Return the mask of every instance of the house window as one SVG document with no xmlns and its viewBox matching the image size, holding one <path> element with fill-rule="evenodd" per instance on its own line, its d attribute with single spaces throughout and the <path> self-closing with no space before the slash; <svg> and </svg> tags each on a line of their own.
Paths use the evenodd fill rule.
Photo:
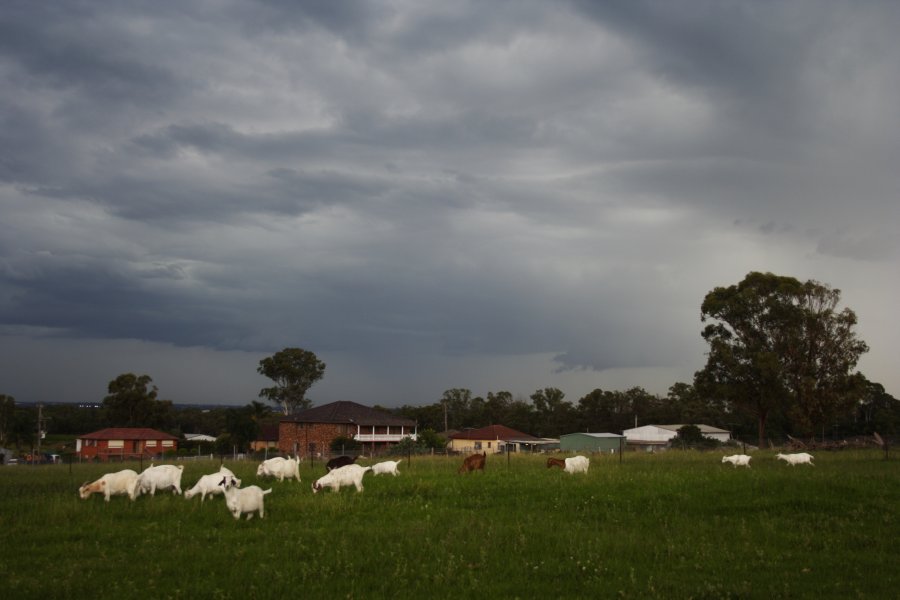
<svg viewBox="0 0 900 600">
<path fill-rule="evenodd" d="M 482 442 L 478 441 L 476 441 L 475 443 L 474 441 L 474 446 L 475 450 L 481 450 L 482 448 Z"/>
<path fill-rule="evenodd" d="M 491 448 L 491 444 L 493 443 L 489 442 L 488 441 L 487 446 L 489 450 Z"/>
<path fill-rule="evenodd" d="M 173 447 L 173 441 L 171 440 L 163 440 L 162 442 L 162 446 L 165 447 Z"/>
<path fill-rule="evenodd" d="M 155 440 L 147 440 L 145 445 L 149 448 L 150 447 L 156 447 L 157 445 L 157 441 Z"/>
<path fill-rule="evenodd" d="M 111 449 L 120 449 L 124 448 L 124 440 L 110 440 L 108 441 L 108 445 L 107 447 Z"/>
</svg>

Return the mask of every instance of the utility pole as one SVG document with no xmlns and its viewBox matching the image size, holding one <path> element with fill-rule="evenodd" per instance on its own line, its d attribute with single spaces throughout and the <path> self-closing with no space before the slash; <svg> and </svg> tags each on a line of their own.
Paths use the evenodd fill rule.
<svg viewBox="0 0 900 600">
<path fill-rule="evenodd" d="M 40 456 L 41 452 L 42 425 L 42 403 L 38 403 L 37 433 L 37 456 Z"/>
</svg>

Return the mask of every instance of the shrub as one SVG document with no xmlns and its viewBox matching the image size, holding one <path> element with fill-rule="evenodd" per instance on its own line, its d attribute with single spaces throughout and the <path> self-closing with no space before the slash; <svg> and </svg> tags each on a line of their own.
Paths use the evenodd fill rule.
<svg viewBox="0 0 900 600">
<path fill-rule="evenodd" d="M 361 446 L 359 442 L 349 437 L 343 436 L 335 437 L 330 444 L 330 449 L 333 453 L 337 452 L 342 454 L 351 453 L 355 454 L 360 452 Z"/>
<path fill-rule="evenodd" d="M 693 449 L 707 449 L 719 447 L 722 444 L 719 441 L 703 436 L 700 428 L 695 425 L 685 425 L 679 429 L 676 437 L 672 439 L 671 444 L 672 448 Z"/>
</svg>

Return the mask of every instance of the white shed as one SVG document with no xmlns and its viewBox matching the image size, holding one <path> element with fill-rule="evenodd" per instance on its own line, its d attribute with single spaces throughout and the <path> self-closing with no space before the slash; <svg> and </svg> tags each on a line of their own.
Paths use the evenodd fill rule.
<svg viewBox="0 0 900 600">
<path fill-rule="evenodd" d="M 630 429 L 624 430 L 623 434 L 626 438 L 626 443 L 630 446 L 650 451 L 667 448 L 671 440 L 676 437 L 679 429 L 685 426 L 685 424 L 675 424 L 673 425 L 647 425 Z M 696 424 L 703 436 L 712 439 L 722 442 L 727 442 L 731 437 L 729 431 L 701 424 Z"/>
</svg>

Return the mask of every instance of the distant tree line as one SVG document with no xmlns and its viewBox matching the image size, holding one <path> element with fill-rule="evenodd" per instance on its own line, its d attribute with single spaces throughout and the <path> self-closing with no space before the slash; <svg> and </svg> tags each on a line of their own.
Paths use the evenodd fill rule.
<svg viewBox="0 0 900 600">
<path fill-rule="evenodd" d="M 405 405 L 393 411 L 402 416 L 416 420 L 420 431 L 427 429 L 439 432 L 477 428 L 492 424 L 501 424 L 538 437 L 555 437 L 572 432 L 619 433 L 626 429 L 647 424 L 705 424 L 726 429 L 745 441 L 757 443 L 757 416 L 743 406 L 703 394 L 691 383 L 675 383 L 665 396 L 654 395 L 639 387 L 623 391 L 596 389 L 574 402 L 567 401 L 560 390 L 552 388 L 539 389 L 527 399 L 514 396 L 508 391 L 490 392 L 485 396 L 476 396 L 468 389 L 448 389 L 438 402 L 422 406 Z M 870 435 L 874 432 L 894 436 L 900 433 L 900 402 L 885 391 L 881 384 L 866 381 L 858 402 L 845 412 L 837 414 L 824 433 L 827 438 Z M 792 407 L 784 406 L 769 415 L 768 437 L 778 442 L 785 440 L 788 434 L 797 437 L 821 435 L 822 431 L 815 431 L 792 418 Z"/>
</svg>

